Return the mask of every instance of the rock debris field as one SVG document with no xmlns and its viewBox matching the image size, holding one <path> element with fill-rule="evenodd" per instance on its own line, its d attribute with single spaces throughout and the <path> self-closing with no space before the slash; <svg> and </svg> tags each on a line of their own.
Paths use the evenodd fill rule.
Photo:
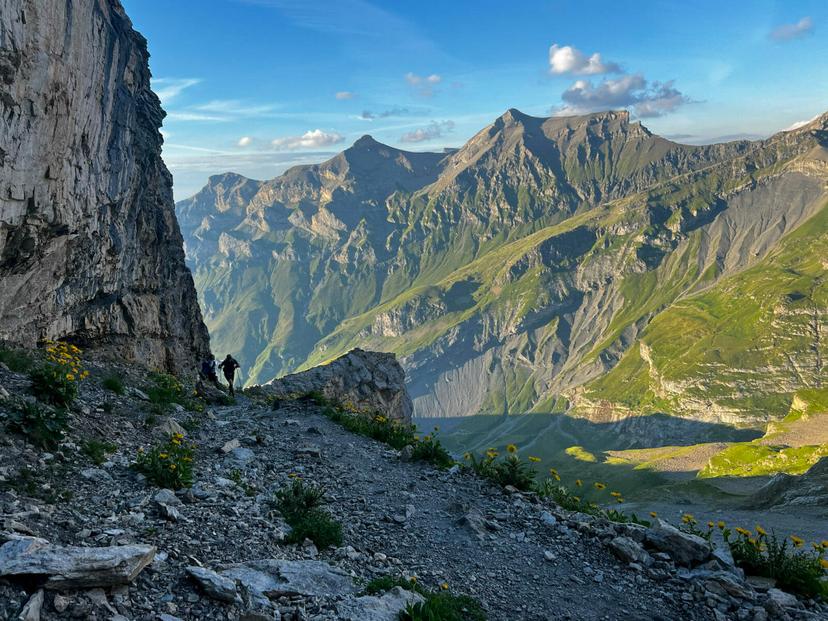
<svg viewBox="0 0 828 621">
<path fill-rule="evenodd" d="M 143 392 L 128 388 L 124 397 L 102 390 L 94 372 L 73 408 L 68 436 L 57 450 L 45 454 L 14 433 L 0 433 L 0 619 L 104 619 L 108 620 L 243 619 L 396 619 L 400 609 L 420 596 L 398 588 L 370 597 L 363 592 L 370 580 L 386 575 L 416 580 L 421 587 L 476 597 L 491 620 L 602 619 L 825 619 L 825 608 L 739 577 L 739 572 L 666 525 L 662 531 L 596 520 L 541 503 L 534 495 L 504 490 L 459 469 L 440 470 L 430 465 L 403 461 L 398 450 L 347 431 L 323 415 L 320 406 L 308 400 L 280 400 L 276 408 L 241 396 L 232 406 L 209 406 L 202 414 L 177 410 L 147 426 Z M 290 544 L 283 541 L 289 528 L 273 504 L 274 493 L 297 478 L 326 488 L 326 508 L 343 526 L 343 546 L 319 550 L 309 542 Z M 166 433 L 184 431 L 196 445 L 194 486 L 175 492 L 159 489 L 130 467 L 140 447 L 154 444 Z M 25 393 L 27 377 L 0 368 L 0 417 L 13 396 Z M 83 438 L 97 435 L 112 443 L 113 450 L 101 464 L 93 464 L 77 447 Z"/>
</svg>

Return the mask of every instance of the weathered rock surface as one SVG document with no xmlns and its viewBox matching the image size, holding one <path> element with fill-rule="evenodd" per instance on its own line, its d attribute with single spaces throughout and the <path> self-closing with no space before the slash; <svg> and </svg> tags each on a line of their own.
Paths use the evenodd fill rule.
<svg viewBox="0 0 828 621">
<path fill-rule="evenodd" d="M 422 596 L 414 592 L 405 590 L 400 587 L 395 587 L 381 596 L 364 596 L 348 602 L 339 608 L 338 613 L 343 620 L 352 621 L 396 621 L 399 617 L 399 613 L 410 604 L 416 604 L 425 600 Z"/>
<path fill-rule="evenodd" d="M 146 40 L 134 31 L 118 0 L 3 0 L 0 16 L 0 282 L 0 338 L 30 346 L 42 338 L 65 338 L 155 367 L 176 370 L 190 369 L 209 349 L 209 338 L 200 313 L 192 278 L 184 262 L 182 239 L 175 216 L 170 175 L 162 161 L 160 127 L 164 114 L 150 86 Z"/>
<path fill-rule="evenodd" d="M 202 567 L 194 566 L 188 566 L 186 571 L 208 596 L 221 601 L 231 603 L 239 599 L 235 582 L 229 578 L 222 576 L 211 570 Z"/>
<path fill-rule="evenodd" d="M 220 576 L 237 581 L 250 594 L 258 600 L 267 600 L 284 596 L 298 595 L 305 596 L 343 596 L 356 592 L 354 585 L 346 572 L 325 562 L 312 560 L 304 561 L 277 559 L 264 559 L 231 566 L 220 572 Z"/>
<path fill-rule="evenodd" d="M 128 584 L 153 560 L 156 550 L 154 546 L 142 545 L 91 547 L 57 546 L 49 544 L 46 540 L 34 537 L 19 537 L 6 542 L 0 548 L 0 577 L 31 577 L 44 580 L 44 587 L 52 589 L 83 588 Z"/>
<path fill-rule="evenodd" d="M 669 554 L 679 565 L 690 565 L 704 561 L 711 556 L 711 547 L 709 543 L 700 537 L 680 530 L 661 519 L 655 518 L 652 527 L 646 531 L 646 541 L 648 545 L 662 552 Z"/>
<path fill-rule="evenodd" d="M 286 396 L 317 392 L 332 400 L 345 404 L 350 404 L 359 411 L 378 412 L 393 420 L 410 423 L 413 409 L 412 403 L 405 386 L 405 373 L 393 354 L 366 351 L 355 349 L 330 363 L 272 381 L 260 388 L 267 393 L 276 396 Z"/>
</svg>

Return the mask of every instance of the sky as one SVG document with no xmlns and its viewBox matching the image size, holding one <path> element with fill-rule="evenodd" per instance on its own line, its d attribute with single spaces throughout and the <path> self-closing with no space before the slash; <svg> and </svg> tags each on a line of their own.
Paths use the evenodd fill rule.
<svg viewBox="0 0 828 621">
<path fill-rule="evenodd" d="M 828 2 L 801 0 L 756 1 L 658 0 L 633 2 L 458 0 L 453 1 L 269 0 L 121 0 L 135 26 L 148 40 L 153 86 L 165 110 L 163 156 L 173 175 L 176 201 L 193 195 L 211 175 L 231 171 L 256 179 L 272 179 L 292 165 L 324 161 L 366 134 L 394 147 L 418 151 L 458 147 L 511 107 L 537 117 L 626 108 L 652 131 L 677 141 L 691 144 L 764 137 L 828 111 Z"/>
</svg>

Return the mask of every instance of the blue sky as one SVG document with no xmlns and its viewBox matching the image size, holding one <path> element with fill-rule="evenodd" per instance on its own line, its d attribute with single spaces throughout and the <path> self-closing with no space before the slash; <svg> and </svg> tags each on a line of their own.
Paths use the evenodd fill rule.
<svg viewBox="0 0 828 621">
<path fill-rule="evenodd" d="M 148 39 L 154 87 L 166 109 L 164 157 L 174 176 L 177 201 L 199 190 L 211 174 L 234 171 L 260 180 L 275 177 L 292 164 L 322 161 L 366 133 L 397 148 L 434 150 L 460 145 L 511 106 L 537 117 L 625 107 L 653 131 L 682 142 L 696 143 L 767 135 L 828 111 L 828 4 L 824 0 L 727 2 L 718 1 L 582 2 L 426 1 L 372 2 L 358 0 L 122 0 L 136 28 Z"/>
</svg>

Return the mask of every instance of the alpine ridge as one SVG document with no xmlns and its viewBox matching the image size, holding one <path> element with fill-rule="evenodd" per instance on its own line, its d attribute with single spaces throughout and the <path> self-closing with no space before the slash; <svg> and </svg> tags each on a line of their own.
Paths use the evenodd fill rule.
<svg viewBox="0 0 828 621">
<path fill-rule="evenodd" d="M 756 425 L 785 416 L 800 390 L 824 390 L 825 265 L 819 251 L 825 240 L 827 114 L 801 128 L 760 140 L 701 146 L 681 145 L 653 134 L 623 111 L 571 117 L 536 118 L 511 109 L 450 154 L 406 153 L 365 138 L 324 164 L 294 168 L 270 182 L 215 176 L 200 194 L 177 205 L 187 250 L 214 340 L 224 348 L 238 343 L 241 355 L 256 360 L 249 382 L 260 381 L 326 361 L 356 346 L 397 353 L 406 369 L 417 416 L 455 417 L 476 414 L 566 411 L 600 419 L 661 412 L 703 420 Z M 762 291 L 762 312 L 740 316 L 734 289 Z M 365 152 L 386 154 L 383 165 L 358 168 L 354 161 Z M 698 332 L 675 333 L 691 312 L 700 314 Z"/>
</svg>

